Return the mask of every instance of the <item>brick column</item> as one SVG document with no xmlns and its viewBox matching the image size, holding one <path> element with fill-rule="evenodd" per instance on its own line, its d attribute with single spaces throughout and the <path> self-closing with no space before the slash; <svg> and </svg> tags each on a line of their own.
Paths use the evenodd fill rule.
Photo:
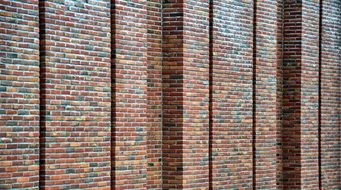
<svg viewBox="0 0 341 190">
<path fill-rule="evenodd" d="M 112 33 L 113 43 L 112 53 L 113 63 L 113 81 L 114 88 L 113 101 L 113 129 L 114 131 L 112 139 L 113 143 L 112 149 L 113 153 L 112 162 L 113 167 L 112 182 L 112 187 L 119 189 L 146 189 L 147 161 L 147 88 L 147 0 L 134 1 L 116 0 L 111 3 L 113 3 Z"/>
<path fill-rule="evenodd" d="M 172 0 L 163 4 L 163 50 L 164 54 L 163 69 L 163 125 L 163 188 L 187 189 L 194 188 L 208 189 L 208 147 L 209 135 L 208 124 L 209 76 L 209 5 L 208 1 L 198 1 L 190 0 L 185 2 L 176 0 Z"/>
<path fill-rule="evenodd" d="M 254 160 L 255 166 L 255 183 L 254 185 L 256 189 L 280 189 L 277 185 L 279 181 L 278 176 L 280 172 L 279 166 L 280 156 L 279 158 L 280 148 L 276 145 L 280 142 L 278 137 L 281 131 L 280 118 L 278 114 L 281 105 L 278 103 L 281 101 L 276 92 L 282 88 L 278 85 L 281 81 L 280 75 L 281 71 L 279 66 L 281 63 L 281 32 L 282 0 L 262 0 L 256 1 L 255 24 L 256 30 L 254 35 L 256 35 L 255 48 L 254 70 L 255 94 L 254 104 L 255 108 L 254 128 L 256 136 L 255 137 L 255 156 Z"/>
<path fill-rule="evenodd" d="M 148 21 L 148 31 L 147 39 L 148 43 L 147 56 L 147 69 L 148 77 L 147 81 L 148 89 L 147 87 L 148 103 L 148 119 L 147 126 L 148 124 L 147 137 L 147 189 L 162 189 L 162 42 L 162 14 L 161 10 L 162 4 L 162 0 L 149 0 L 147 9 L 148 15 L 147 17 Z"/>
<path fill-rule="evenodd" d="M 212 78 L 213 82 L 212 91 L 212 181 L 213 189 L 227 189 L 252 188 L 252 175 L 253 171 L 252 154 L 252 110 L 253 102 L 252 98 L 253 84 L 253 0 L 240 1 L 213 0 L 213 65 Z"/>
<path fill-rule="evenodd" d="M 0 100 L 0 189 L 19 189 L 23 188 L 32 189 L 38 189 L 39 181 L 39 17 L 38 0 L 2 0 L 0 3 Z"/>
<path fill-rule="evenodd" d="M 341 146 L 340 109 L 340 99 L 341 92 L 340 75 L 341 51 L 340 47 L 341 27 L 340 25 L 341 21 L 341 1 L 337 0 L 323 0 L 322 5 L 322 23 L 321 56 L 321 161 L 322 189 L 341 189 L 341 171 L 340 164 L 341 154 L 340 150 Z"/>
<path fill-rule="evenodd" d="M 295 189 L 317 189 L 319 185 L 318 160 L 318 90 L 319 86 L 318 82 L 319 38 L 319 1 L 307 1 L 285 0 L 284 17 L 284 61 L 283 70 L 284 74 L 283 99 L 283 167 L 284 188 Z"/>
<path fill-rule="evenodd" d="M 94 188 L 108 189 L 110 184 L 110 94 L 110 4 L 105 0 L 91 1 L 70 1 L 46 0 L 40 3 L 42 36 L 41 68 L 42 74 L 42 98 L 41 106 L 43 116 L 41 130 L 41 176 L 40 183 L 42 189 L 73 189 Z"/>
</svg>

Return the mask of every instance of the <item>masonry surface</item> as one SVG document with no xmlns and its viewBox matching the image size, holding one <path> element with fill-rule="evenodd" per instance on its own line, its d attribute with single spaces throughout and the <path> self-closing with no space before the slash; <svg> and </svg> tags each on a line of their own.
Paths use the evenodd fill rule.
<svg viewBox="0 0 341 190">
<path fill-rule="evenodd" d="M 324 190 L 341 189 L 341 73 L 341 0 L 103 0 L 0 0 L 0 189 L 201 189 L 301 189 Z"/>
</svg>

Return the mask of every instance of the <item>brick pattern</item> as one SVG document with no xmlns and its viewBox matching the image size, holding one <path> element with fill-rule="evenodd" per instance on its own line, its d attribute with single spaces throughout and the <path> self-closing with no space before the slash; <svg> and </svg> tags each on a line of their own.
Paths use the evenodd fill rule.
<svg viewBox="0 0 341 190">
<path fill-rule="evenodd" d="M 302 27 L 301 55 L 301 78 L 300 107 L 301 111 L 300 120 L 300 128 L 301 134 L 300 138 L 301 144 L 300 148 L 301 158 L 300 162 L 301 166 L 301 189 L 319 189 L 318 156 L 318 114 L 318 94 L 319 84 L 318 80 L 319 70 L 319 38 L 316 36 L 319 36 L 319 1 L 302 1 Z"/>
<path fill-rule="evenodd" d="M 276 159 L 277 165 L 277 188 L 282 190 L 283 186 L 283 45 L 284 45 L 283 41 L 284 37 L 283 35 L 284 27 L 283 28 L 284 17 L 283 13 L 284 7 L 284 0 L 280 0 L 277 4 L 277 9 L 279 9 L 281 13 L 280 12 L 280 16 L 277 17 L 277 48 L 278 46 L 277 53 L 277 79 L 276 77 L 277 85 L 277 108 L 276 106 L 277 112 L 277 129 L 276 133 L 277 141 L 277 161 Z"/>
<path fill-rule="evenodd" d="M 218 0 L 213 2 L 213 54 L 212 89 L 212 185 L 213 189 L 236 189 L 240 188 L 247 189 L 252 187 L 253 176 L 252 155 L 252 96 L 253 86 L 252 82 L 253 76 L 253 1 L 230 1 Z"/>
<path fill-rule="evenodd" d="M 341 21 L 341 2 L 337 0 L 324 0 L 322 3 L 322 28 L 321 51 L 321 155 L 322 189 L 341 189 L 341 167 L 340 169 L 341 155 L 340 150 L 341 146 L 340 127 L 340 100 L 341 92 L 340 75 L 341 51 L 340 47 L 341 27 L 340 25 Z"/>
<path fill-rule="evenodd" d="M 163 40 L 162 45 L 163 58 L 162 67 L 162 91 L 163 95 L 162 98 L 163 103 L 162 110 L 163 114 L 162 141 L 162 178 L 163 188 L 168 189 L 181 189 L 182 187 L 183 174 L 182 167 L 182 157 L 183 153 L 182 149 L 183 143 L 183 94 L 183 38 L 183 5 L 181 0 L 168 0 L 163 3 L 162 12 L 162 22 L 163 27 L 162 36 Z"/>
<path fill-rule="evenodd" d="M 284 17 L 284 59 L 283 68 L 284 72 L 283 107 L 283 150 L 284 188 L 294 189 L 298 188 L 309 189 L 315 189 L 319 187 L 318 163 L 318 94 L 319 85 L 318 83 L 319 37 L 319 2 L 317 1 L 297 1 L 285 0 Z"/>
<path fill-rule="evenodd" d="M 337 0 L 256 0 L 231 1 L 213 0 L 43 0 L 1 0 L 0 8 L 0 189 L 253 189 L 341 189 L 340 118 L 340 42 L 341 2 Z"/>
<path fill-rule="evenodd" d="M 148 48 L 147 39 L 147 1 L 143 0 L 139 1 L 114 0 L 114 20 L 111 21 L 114 28 L 114 45 L 112 59 L 113 57 L 114 71 L 113 69 L 114 87 L 113 109 L 114 115 L 113 125 L 114 135 L 113 139 L 115 142 L 112 148 L 114 155 L 112 160 L 114 173 L 111 185 L 117 189 L 146 189 L 147 161 L 147 107 L 147 52 Z"/>
<path fill-rule="evenodd" d="M 183 17 L 183 72 L 183 145 L 182 149 L 183 153 L 183 189 L 208 189 L 208 174 L 209 164 L 208 166 L 209 146 L 209 93 L 209 20 L 207 19 L 209 16 L 209 4 L 208 0 L 188 0 L 184 2 Z"/>
<path fill-rule="evenodd" d="M 0 2 L 0 104 L 0 189 L 38 189 L 39 179 L 39 21 L 38 0 L 4 0 Z"/>
<path fill-rule="evenodd" d="M 40 5 L 42 34 L 41 71 L 42 109 L 41 160 L 41 170 L 40 187 L 48 189 L 72 189 L 95 188 L 109 189 L 110 185 L 110 99 L 111 94 L 110 67 L 110 3 L 104 0 L 94 1 L 71 1 L 45 0 Z"/>
<path fill-rule="evenodd" d="M 254 104 L 255 108 L 254 128 L 256 136 L 255 141 L 255 173 L 254 175 L 256 184 L 254 186 L 258 189 L 278 189 L 278 177 L 280 170 L 278 161 L 279 147 L 277 146 L 278 140 L 278 132 L 281 129 L 278 120 L 280 120 L 277 113 L 279 107 L 278 103 L 279 101 L 277 93 L 279 87 L 278 85 L 279 73 L 281 68 L 277 66 L 282 63 L 279 62 L 281 52 L 280 49 L 281 32 L 279 24 L 282 12 L 282 0 L 264 0 L 262 1 L 257 1 L 255 13 L 256 29 L 255 56 L 255 63 L 254 61 L 255 73 L 255 100 Z"/>
<path fill-rule="evenodd" d="M 162 119 L 162 24 L 161 10 L 162 2 L 161 0 L 149 0 L 147 5 L 147 18 L 148 22 L 147 39 L 148 44 L 147 55 L 147 93 L 148 97 L 147 99 L 148 103 L 147 108 L 148 109 L 147 136 L 147 189 L 162 189 Z"/>
<path fill-rule="evenodd" d="M 164 100 L 163 113 L 164 118 L 163 135 L 163 161 L 164 166 L 163 171 L 163 182 L 164 188 L 183 188 L 187 189 L 194 188 L 204 188 L 208 187 L 208 151 L 209 125 L 208 121 L 209 81 L 209 23 L 208 19 L 209 14 L 208 1 L 170 1 L 164 4 L 163 11 L 164 26 L 163 41 L 164 58 L 163 65 L 163 96 Z"/>
<path fill-rule="evenodd" d="M 287 189 L 291 188 L 296 189 L 300 189 L 300 179 L 301 175 L 300 168 L 300 147 L 301 143 L 300 136 L 301 133 L 300 128 L 300 116 L 301 112 L 300 108 L 301 88 L 300 90 L 301 82 L 301 40 L 301 32 L 302 28 L 301 24 L 302 6 L 299 0 L 284 0 L 283 47 L 283 108 L 283 131 L 282 135 L 283 151 L 283 187 Z"/>
</svg>

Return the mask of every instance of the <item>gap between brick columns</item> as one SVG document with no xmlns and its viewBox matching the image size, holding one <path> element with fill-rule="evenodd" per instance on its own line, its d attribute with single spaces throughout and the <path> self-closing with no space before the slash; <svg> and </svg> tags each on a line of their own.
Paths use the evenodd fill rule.
<svg viewBox="0 0 341 190">
<path fill-rule="evenodd" d="M 322 64 L 321 60 L 322 60 L 321 56 L 322 42 L 322 7 L 323 9 L 322 4 L 323 6 L 322 0 L 320 0 L 319 3 L 319 48 L 318 69 L 318 164 L 319 182 L 319 189 L 322 189 L 322 179 L 321 158 L 321 72 Z"/>
<path fill-rule="evenodd" d="M 46 52 L 45 39 L 46 28 L 45 19 L 45 10 L 44 1 L 40 0 L 38 5 L 39 13 L 39 57 L 40 61 L 39 70 L 39 113 L 40 117 L 39 122 L 39 189 L 45 186 L 45 151 L 46 128 L 45 121 L 45 112 L 46 108 L 45 97 L 45 91 L 46 87 L 45 82 L 45 64 L 46 66 L 45 59 L 45 50 Z"/>
<path fill-rule="evenodd" d="M 256 27 L 257 19 L 256 17 L 257 13 L 257 0 L 254 0 L 253 13 L 253 80 L 252 84 L 253 91 L 252 96 L 253 104 L 252 102 L 253 107 L 252 116 L 253 123 L 252 124 L 252 173 L 253 189 L 256 189 L 256 57 L 257 50 L 256 47 L 257 43 L 256 42 L 257 38 L 256 37 L 256 33 L 257 25 Z"/>
<path fill-rule="evenodd" d="M 213 101 L 213 0 L 210 0 L 209 5 L 209 189 L 212 190 L 213 188 L 212 181 L 213 181 L 212 177 L 213 173 L 212 152 L 212 144 L 213 136 L 212 132 L 213 128 L 213 117 L 212 119 L 213 113 L 212 107 Z"/>
<path fill-rule="evenodd" d="M 111 125 L 110 152 L 110 157 L 111 169 L 110 176 L 111 174 L 111 179 L 110 186 L 111 184 L 111 189 L 115 189 L 115 148 L 116 144 L 115 133 L 115 125 L 114 127 L 115 121 L 115 115 L 116 111 L 115 100 L 115 87 L 116 89 L 115 82 L 115 60 L 116 56 L 115 52 L 116 48 L 115 37 L 115 0 L 111 0 L 110 5 L 110 26 L 111 46 L 111 52 L 110 57 L 111 55 L 111 69 L 110 73 L 111 77 Z"/>
</svg>

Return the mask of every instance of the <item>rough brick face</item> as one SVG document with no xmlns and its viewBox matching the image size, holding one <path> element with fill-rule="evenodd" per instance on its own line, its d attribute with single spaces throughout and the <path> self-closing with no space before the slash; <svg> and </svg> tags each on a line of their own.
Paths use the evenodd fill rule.
<svg viewBox="0 0 341 190">
<path fill-rule="evenodd" d="M 276 178 L 281 170 L 279 167 L 278 155 L 280 150 L 277 146 L 279 142 L 278 135 L 278 131 L 280 131 L 280 119 L 277 113 L 279 107 L 278 102 L 280 101 L 276 93 L 279 87 L 278 85 L 280 78 L 279 74 L 281 71 L 279 66 L 278 68 L 281 53 L 280 49 L 281 35 L 280 21 L 282 14 L 282 1 L 265 0 L 263 1 L 257 1 L 255 8 L 255 16 L 254 20 L 256 29 L 254 35 L 255 35 L 254 58 L 254 78 L 255 82 L 254 91 L 254 126 L 255 140 L 254 145 L 255 149 L 253 150 L 255 154 L 254 163 L 256 163 L 254 176 L 256 189 L 276 189 L 280 187 L 277 185 L 280 180 Z"/>
<path fill-rule="evenodd" d="M 45 188 L 65 189 L 84 188 L 110 188 L 110 107 L 111 96 L 110 51 L 110 3 L 105 1 L 67 1 L 49 0 L 40 3 L 41 29 L 41 87 L 42 93 L 41 109 L 42 113 L 41 124 L 41 164 L 40 187 Z"/>
<path fill-rule="evenodd" d="M 252 152 L 252 121 L 253 61 L 253 1 L 235 1 L 229 2 L 222 0 L 213 1 L 213 40 L 212 97 L 212 185 L 213 189 L 251 188 L 253 179 Z"/>
<path fill-rule="evenodd" d="M 20 188 L 37 189 L 39 182 L 39 17 L 38 0 L 28 0 L 20 1 L 6 0 L 0 2 L 0 101 L 0 189 Z"/>
<path fill-rule="evenodd" d="M 340 154 L 341 144 L 340 140 L 341 138 L 340 108 L 341 88 L 340 78 L 341 50 L 340 46 L 341 36 L 341 25 L 340 27 L 341 19 L 341 1 L 335 0 L 326 0 L 322 2 L 322 13 L 321 54 L 321 102 L 321 161 L 322 189 L 341 189 L 341 152 Z"/>
<path fill-rule="evenodd" d="M 283 68 L 284 72 L 283 121 L 284 126 L 283 141 L 283 154 L 284 174 L 283 178 L 284 188 L 295 189 L 299 188 L 304 189 L 315 189 L 320 188 L 320 182 L 321 178 L 319 174 L 320 166 L 319 162 L 324 162 L 320 158 L 319 144 L 321 140 L 319 136 L 319 130 L 320 126 L 319 121 L 319 88 L 321 88 L 319 82 L 319 66 L 320 62 L 319 55 L 319 27 L 320 9 L 321 3 L 318 1 L 288 1 L 284 2 L 284 61 Z"/>
<path fill-rule="evenodd" d="M 112 151 L 114 155 L 112 160 L 113 168 L 112 182 L 117 189 L 141 189 L 146 188 L 147 144 L 147 72 L 147 1 L 131 1 L 117 0 L 113 2 L 114 4 L 114 20 L 112 20 L 114 37 L 114 45 L 112 57 L 114 85 L 113 105 L 114 118 L 112 127 L 114 131 Z"/>
<path fill-rule="evenodd" d="M 147 41 L 148 45 L 147 54 L 147 97 L 148 95 L 147 116 L 148 120 L 147 125 L 147 133 L 147 189 L 161 189 L 162 187 L 162 124 L 162 42 L 162 11 L 161 13 L 162 4 L 162 0 L 149 0 L 147 6 L 147 21 L 148 25 L 147 29 Z"/>
<path fill-rule="evenodd" d="M 102 0 L 1 0 L 0 8 L 0 189 L 233 189 L 341 189 L 340 66 L 341 4 L 338 0 Z"/>
</svg>

